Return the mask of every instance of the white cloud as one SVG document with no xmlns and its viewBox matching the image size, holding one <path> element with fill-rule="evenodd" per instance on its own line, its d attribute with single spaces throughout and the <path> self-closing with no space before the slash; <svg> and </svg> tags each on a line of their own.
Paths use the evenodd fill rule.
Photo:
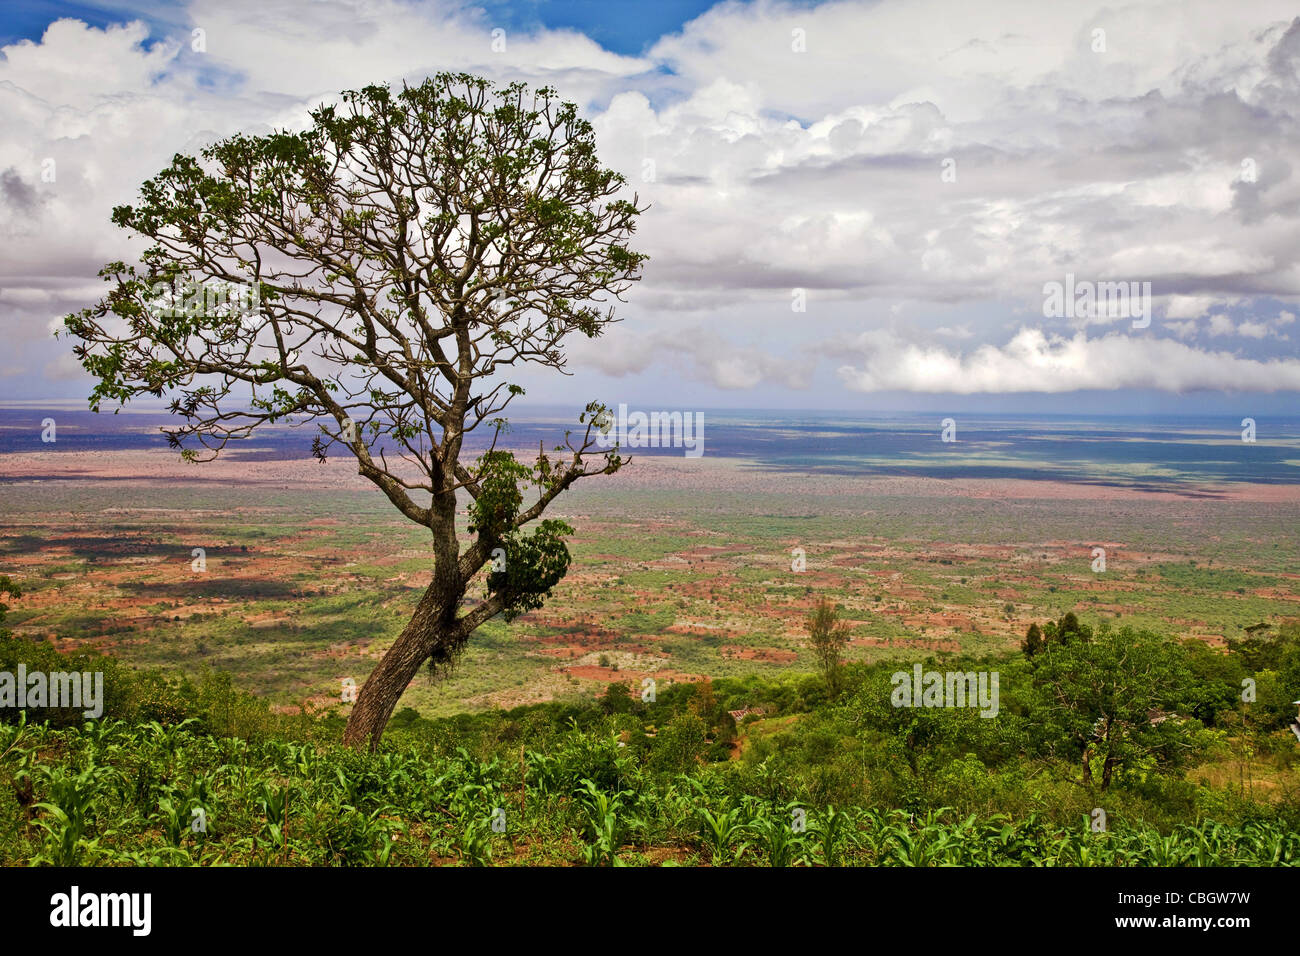
<svg viewBox="0 0 1300 956">
<path fill-rule="evenodd" d="M 635 242 L 653 258 L 635 297 L 644 324 L 728 313 L 694 338 L 649 333 L 628 351 L 578 349 L 574 360 L 613 375 L 660 376 L 667 367 L 726 390 L 805 386 L 816 377 L 810 359 L 791 360 L 761 337 L 789 320 L 790 289 L 805 288 L 811 303 L 852 303 L 863 318 L 897 300 L 953 310 L 931 334 L 971 345 L 965 358 L 915 345 L 893 349 L 907 361 L 958 373 L 986 347 L 1002 359 L 973 365 L 1031 378 L 1047 351 L 998 345 L 1008 314 L 1040 313 L 1042 284 L 1070 273 L 1096 281 L 1149 281 L 1168 321 L 1129 342 L 1149 351 L 1160 337 L 1205 380 L 1233 371 L 1249 389 L 1256 367 L 1192 348 L 1198 321 L 1218 308 L 1300 302 L 1300 169 L 1299 23 L 1291 0 L 1259 0 L 1247 6 L 1188 0 L 1174 17 L 1164 2 L 1046 4 L 1019 0 L 970 5 L 953 0 L 722 3 L 638 57 L 619 56 L 574 31 L 509 32 L 504 52 L 493 52 L 491 11 L 457 0 L 419 4 L 385 0 L 193 0 L 167 11 L 175 30 L 153 44 L 140 24 L 95 31 L 70 19 L 53 24 L 40 41 L 5 47 L 0 75 L 0 331 L 30 369 L 42 368 L 67 347 L 48 343 L 48 321 L 89 301 L 100 264 L 138 252 L 108 221 L 109 212 L 178 152 L 229 134 L 303 123 L 309 106 L 348 87 L 454 69 L 557 85 L 594 119 L 602 159 L 624 172 L 651 207 Z M 1241 335 L 1279 352 L 1281 336 L 1219 313 L 1209 318 L 1209 336 Z M 1044 343 L 1079 342 L 1047 327 L 1036 331 Z M 190 27 L 205 29 L 206 53 L 190 49 Z M 1090 50 L 1094 28 L 1106 30 L 1106 53 Z M 806 53 L 790 48 L 794 29 L 805 31 Z M 806 341 L 836 332 L 805 323 Z M 40 178 L 47 158 L 57 163 L 54 183 Z"/>
<path fill-rule="evenodd" d="M 863 333 L 847 347 L 861 354 L 860 363 L 840 366 L 837 372 L 850 390 L 867 392 L 895 390 L 961 394 L 1012 392 L 1065 392 L 1077 390 L 1154 389 L 1177 392 L 1205 389 L 1268 391 L 1300 389 L 1300 359 L 1252 360 L 1221 352 L 1205 352 L 1168 339 L 1114 333 L 1089 340 L 1082 331 L 1069 338 L 1045 335 L 1040 329 L 1021 329 L 1005 346 L 984 345 L 964 355 L 907 342 L 890 332 Z"/>
<path fill-rule="evenodd" d="M 1211 296 L 1185 296 L 1176 295 L 1167 297 L 1164 313 L 1167 319 L 1198 319 L 1204 316 L 1215 304 L 1223 304 Z"/>
<path fill-rule="evenodd" d="M 967 324 L 955 327 L 951 327 L 943 326 L 935 329 L 934 334 L 941 336 L 960 339 L 968 339 L 973 337 L 974 333 Z"/>
<path fill-rule="evenodd" d="M 1210 335 L 1214 337 L 1230 336 L 1236 334 L 1236 329 L 1231 318 L 1224 314 L 1220 313 L 1211 316 L 1208 330 Z"/>
</svg>

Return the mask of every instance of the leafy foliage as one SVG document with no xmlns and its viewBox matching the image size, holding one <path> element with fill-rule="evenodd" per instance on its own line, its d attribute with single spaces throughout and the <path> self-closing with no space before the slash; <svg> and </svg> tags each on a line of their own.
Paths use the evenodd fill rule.
<svg viewBox="0 0 1300 956">
<path fill-rule="evenodd" d="M 822 598 L 809 616 L 806 624 L 812 646 L 832 697 L 838 693 L 840 684 L 839 666 L 842 653 L 849 640 L 849 628 L 846 622 L 840 620 L 838 610 L 832 602 Z"/>
<path fill-rule="evenodd" d="M 114 673 L 115 711 L 98 722 L 30 722 L 25 711 L 0 726 L 0 863 L 50 865 L 500 865 L 540 863 L 611 866 L 673 863 L 770 866 L 1147 866 L 1296 865 L 1300 860 L 1300 793 L 1289 770 L 1296 760 L 1290 732 L 1256 726 L 1249 731 L 1263 761 L 1276 768 L 1277 785 L 1267 799 L 1186 777 L 1188 766 L 1218 759 L 1222 734 L 1247 732 L 1225 708 L 1206 726 L 1185 711 L 1198 705 L 1186 691 L 1210 671 L 1191 649 L 1149 633 L 1099 629 L 1088 640 L 1053 646 L 1030 660 L 1001 657 L 1003 708 L 995 721 L 961 709 L 892 707 L 889 694 L 891 663 L 844 666 L 842 697 L 829 701 L 821 676 L 664 685 L 652 703 L 623 693 L 620 705 L 556 703 L 436 720 L 403 713 L 379 752 L 361 753 L 337 745 L 337 720 L 280 717 L 216 679 L 185 686 L 153 674 Z M 1150 711 L 1122 700 L 1124 689 L 1156 692 L 1170 718 L 1153 723 Z M 717 746 L 736 732 L 727 710 L 761 704 L 765 717 L 745 723 L 735 747 Z M 1078 780 L 1081 745 L 1097 768 L 1115 757 L 1110 783 Z M 16 640 L 11 652 L 33 661 L 42 648 Z M 1096 807 L 1107 810 L 1107 829 L 1092 831 Z M 953 661 L 948 665 L 968 669 L 993 663 Z M 164 709 L 151 702 L 161 692 L 172 702 Z M 1107 740 L 1105 719 L 1118 727 Z"/>
</svg>

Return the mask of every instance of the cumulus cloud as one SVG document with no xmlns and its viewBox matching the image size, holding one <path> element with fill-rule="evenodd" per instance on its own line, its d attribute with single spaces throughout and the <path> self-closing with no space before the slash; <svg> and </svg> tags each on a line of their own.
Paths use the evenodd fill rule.
<svg viewBox="0 0 1300 956">
<path fill-rule="evenodd" d="M 24 359 L 12 367 L 63 374 L 47 323 L 85 303 L 102 262 L 140 250 L 107 222 L 112 205 L 131 200 L 138 185 L 178 152 L 239 131 L 260 132 L 304 123 L 308 108 L 338 91 L 370 82 L 414 80 L 441 69 L 465 69 L 495 78 L 551 83 L 584 106 L 603 157 L 650 203 L 636 245 L 653 257 L 636 295 L 640 325 L 674 331 L 641 335 L 635 348 L 578 349 L 574 361 L 616 376 L 681 374 L 725 391 L 796 387 L 818 382 L 817 363 L 843 361 L 834 346 L 806 353 L 765 340 L 788 335 L 792 289 L 814 304 L 843 304 L 859 316 L 834 327 L 804 322 L 800 339 L 839 341 L 900 301 L 943 311 L 943 318 L 902 328 L 888 352 L 924 367 L 1007 375 L 1006 391 L 1041 377 L 1041 365 L 1079 353 L 1134 352 L 1188 365 L 1187 376 L 1155 375 L 1141 386 L 1255 388 L 1260 370 L 1286 369 L 1281 321 L 1258 318 L 1300 301 L 1300 21 L 1290 0 L 1188 0 L 1172 18 L 1166 3 L 838 0 L 813 6 L 778 0 L 722 3 L 631 58 L 570 30 L 507 31 L 494 48 L 492 11 L 469 2 L 203 0 L 156 8 L 155 33 L 140 22 L 94 30 L 70 18 L 53 23 L 40 40 L 6 46 L 0 59 L 0 331 Z M 1007 321 L 1041 313 L 1043 285 L 1069 273 L 1092 281 L 1149 281 L 1166 323 L 1153 323 L 1147 336 L 1084 336 L 1078 330 L 1040 319 L 1006 343 Z M 1211 351 L 1206 341 L 1235 336 L 1251 348 L 1275 350 L 1283 365 Z M 866 361 L 839 379 L 850 388 L 892 377 L 930 381 Z M 926 335 L 962 344 L 962 354 L 909 342 Z M 682 319 L 708 333 L 680 335 Z M 203 51 L 194 49 L 193 29 L 202 29 Z M 1104 51 L 1094 49 L 1096 30 L 1104 31 Z"/>
<path fill-rule="evenodd" d="M 1198 319 L 1204 316 L 1214 306 L 1220 302 L 1211 296 L 1175 296 L 1169 296 L 1165 304 L 1164 314 L 1167 319 Z"/>
<path fill-rule="evenodd" d="M 1291 358 L 1260 361 L 1222 352 L 1202 351 L 1172 340 L 1115 333 L 1090 339 L 1082 331 L 1070 337 L 1050 336 L 1038 329 L 1022 328 L 1005 346 L 983 345 L 965 355 L 908 342 L 889 331 L 863 333 L 845 347 L 862 355 L 858 364 L 841 365 L 837 372 L 848 388 L 858 392 L 903 391 L 961 394 L 1016 392 L 1058 393 L 1079 390 L 1158 389 L 1175 392 L 1211 389 L 1265 392 L 1300 389 L 1300 359 Z"/>
<path fill-rule="evenodd" d="M 1230 336 L 1236 333 L 1236 329 L 1231 318 L 1225 314 L 1220 313 L 1211 316 L 1208 331 L 1210 336 L 1217 337 Z"/>
<path fill-rule="evenodd" d="M 684 219 L 708 251 L 665 241 L 661 251 L 681 283 L 713 283 L 748 295 L 759 271 L 772 285 L 800 285 L 866 296 L 900 296 L 942 301 L 997 297 L 1024 304 L 1043 281 L 1071 271 L 1096 280 L 1150 280 L 1158 295 L 1186 295 L 1171 317 L 1188 318 L 1197 302 L 1240 291 L 1287 295 L 1300 293 L 1300 277 L 1286 248 L 1297 239 L 1298 184 L 1285 158 L 1296 151 L 1294 113 L 1282 95 L 1298 86 L 1273 52 L 1294 43 L 1293 11 L 1281 2 L 1238 9 L 1202 3 L 1173 23 L 1157 4 L 1132 4 L 1119 11 L 1101 3 L 1048 5 L 1011 2 L 973 7 L 944 2 L 721 5 L 649 51 L 698 84 L 692 100 L 644 116 L 642 151 L 660 167 L 704 171 L 714 189 L 673 190 L 666 184 L 647 184 L 647 193 L 674 206 L 662 221 L 678 237 Z M 1235 186 L 1249 187 L 1267 212 L 1286 211 L 1275 229 L 1257 229 L 1234 213 Z M 1092 52 L 1092 30 L 1101 28 L 1109 39 L 1105 53 Z M 795 30 L 807 39 L 804 53 L 791 48 Z M 1252 162 L 1251 182 L 1242 181 L 1245 153 Z M 724 201 L 739 216 L 719 216 Z"/>
<path fill-rule="evenodd" d="M 233 132 L 265 133 L 276 127 L 301 127 L 311 107 L 345 89 L 373 82 L 417 79 L 439 70 L 465 69 L 502 79 L 522 78 L 557 85 L 576 99 L 600 98 L 617 80 L 647 70 L 649 63 L 611 53 L 573 32 L 542 31 L 506 35 L 504 51 L 492 49 L 493 25 L 482 10 L 458 2 L 416 6 L 394 0 L 323 0 L 309 6 L 284 0 L 195 2 L 164 9 L 174 33 L 160 38 L 141 20 L 96 30 L 73 18 L 53 21 L 38 41 L 21 41 L 0 50 L 0 245 L 0 332 L 12 347 L 32 351 L 4 377 L 45 368 L 47 381 L 65 380 L 73 373 L 47 332 L 51 320 L 85 305 L 103 291 L 93 278 L 105 261 L 133 258 L 143 248 L 109 223 L 112 206 L 132 201 L 141 182 L 165 166 L 175 152 L 193 152 Z"/>
</svg>

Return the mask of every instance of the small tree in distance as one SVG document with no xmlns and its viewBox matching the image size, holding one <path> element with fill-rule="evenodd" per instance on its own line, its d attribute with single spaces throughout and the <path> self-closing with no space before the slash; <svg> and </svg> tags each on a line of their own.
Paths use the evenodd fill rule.
<svg viewBox="0 0 1300 956">
<path fill-rule="evenodd" d="M 1073 612 L 1067 612 L 1057 621 L 1047 621 L 1041 629 L 1037 623 L 1031 623 L 1021 644 L 1021 650 L 1027 658 L 1033 658 L 1047 648 L 1054 645 L 1063 645 L 1078 641 L 1086 642 L 1092 639 L 1092 630 L 1089 626 L 1081 624 Z"/>
<path fill-rule="evenodd" d="M 433 576 L 410 621 L 361 687 L 344 736 L 350 746 L 376 746 L 399 698 L 423 664 L 445 670 L 481 623 L 538 607 L 568 570 L 567 524 L 540 518 L 552 501 L 581 478 L 615 472 L 624 462 L 617 449 L 596 451 L 605 406 L 591 402 L 553 459 L 540 448 L 530 465 L 497 448 L 505 407 L 524 390 L 510 376 L 530 363 L 564 372 L 564 342 L 575 333 L 594 338 L 615 320 L 612 304 L 638 279 L 645 257 L 626 246 L 640 212 L 636 198 L 617 198 L 626 180 L 597 162 L 592 126 L 549 88 L 498 87 L 468 74 L 442 74 L 396 92 L 382 84 L 343 94 L 340 104 L 318 107 L 306 131 L 232 137 L 204 150 L 201 158 L 181 155 L 142 187 L 140 205 L 115 208 L 113 221 L 150 241 L 139 266 L 111 263 L 100 272 L 114 287 L 98 304 L 64 319 L 78 359 L 98 381 L 89 397 L 92 409 L 144 395 L 167 396 L 183 424 L 165 431 L 187 461 L 206 461 L 262 425 L 285 421 L 316 423 L 315 455 L 322 461 L 335 448 L 356 458 L 358 473 L 376 485 L 405 517 L 430 531 Z M 492 438 L 491 449 L 472 460 L 464 451 L 465 437 L 481 426 Z M 462 547 L 456 525 L 458 492 L 468 496 L 471 542 Z M 485 600 L 463 608 L 468 585 L 487 566 Z M 177 289 L 207 286 L 180 303 Z M 231 301 L 232 286 L 249 291 Z"/>
<path fill-rule="evenodd" d="M 1044 639 L 1042 631 L 1037 623 L 1031 623 L 1027 629 L 1026 636 L 1021 646 L 1022 651 L 1026 657 L 1032 657 L 1044 648 Z"/>
<path fill-rule="evenodd" d="M 810 614 L 806 624 L 812 645 L 831 696 L 836 696 L 840 689 L 840 665 L 843 648 L 848 644 L 850 627 L 847 622 L 840 620 L 835 604 L 826 599 L 821 599 Z"/>
</svg>

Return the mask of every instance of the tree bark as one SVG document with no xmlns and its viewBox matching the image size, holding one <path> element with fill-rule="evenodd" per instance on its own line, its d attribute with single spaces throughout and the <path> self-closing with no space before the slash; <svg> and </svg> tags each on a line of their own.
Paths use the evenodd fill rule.
<svg viewBox="0 0 1300 956">
<path fill-rule="evenodd" d="M 345 729 L 344 744 L 355 749 L 377 749 L 384 730 L 398 701 L 421 667 L 434 652 L 451 645 L 457 639 L 458 631 L 454 621 L 448 622 L 444 614 L 445 604 L 436 579 L 424 593 L 411 619 L 361 688 Z"/>
<path fill-rule="evenodd" d="M 1101 789 L 1105 790 L 1109 787 L 1115 765 L 1115 758 L 1108 754 L 1103 765 L 1102 784 Z"/>
</svg>

